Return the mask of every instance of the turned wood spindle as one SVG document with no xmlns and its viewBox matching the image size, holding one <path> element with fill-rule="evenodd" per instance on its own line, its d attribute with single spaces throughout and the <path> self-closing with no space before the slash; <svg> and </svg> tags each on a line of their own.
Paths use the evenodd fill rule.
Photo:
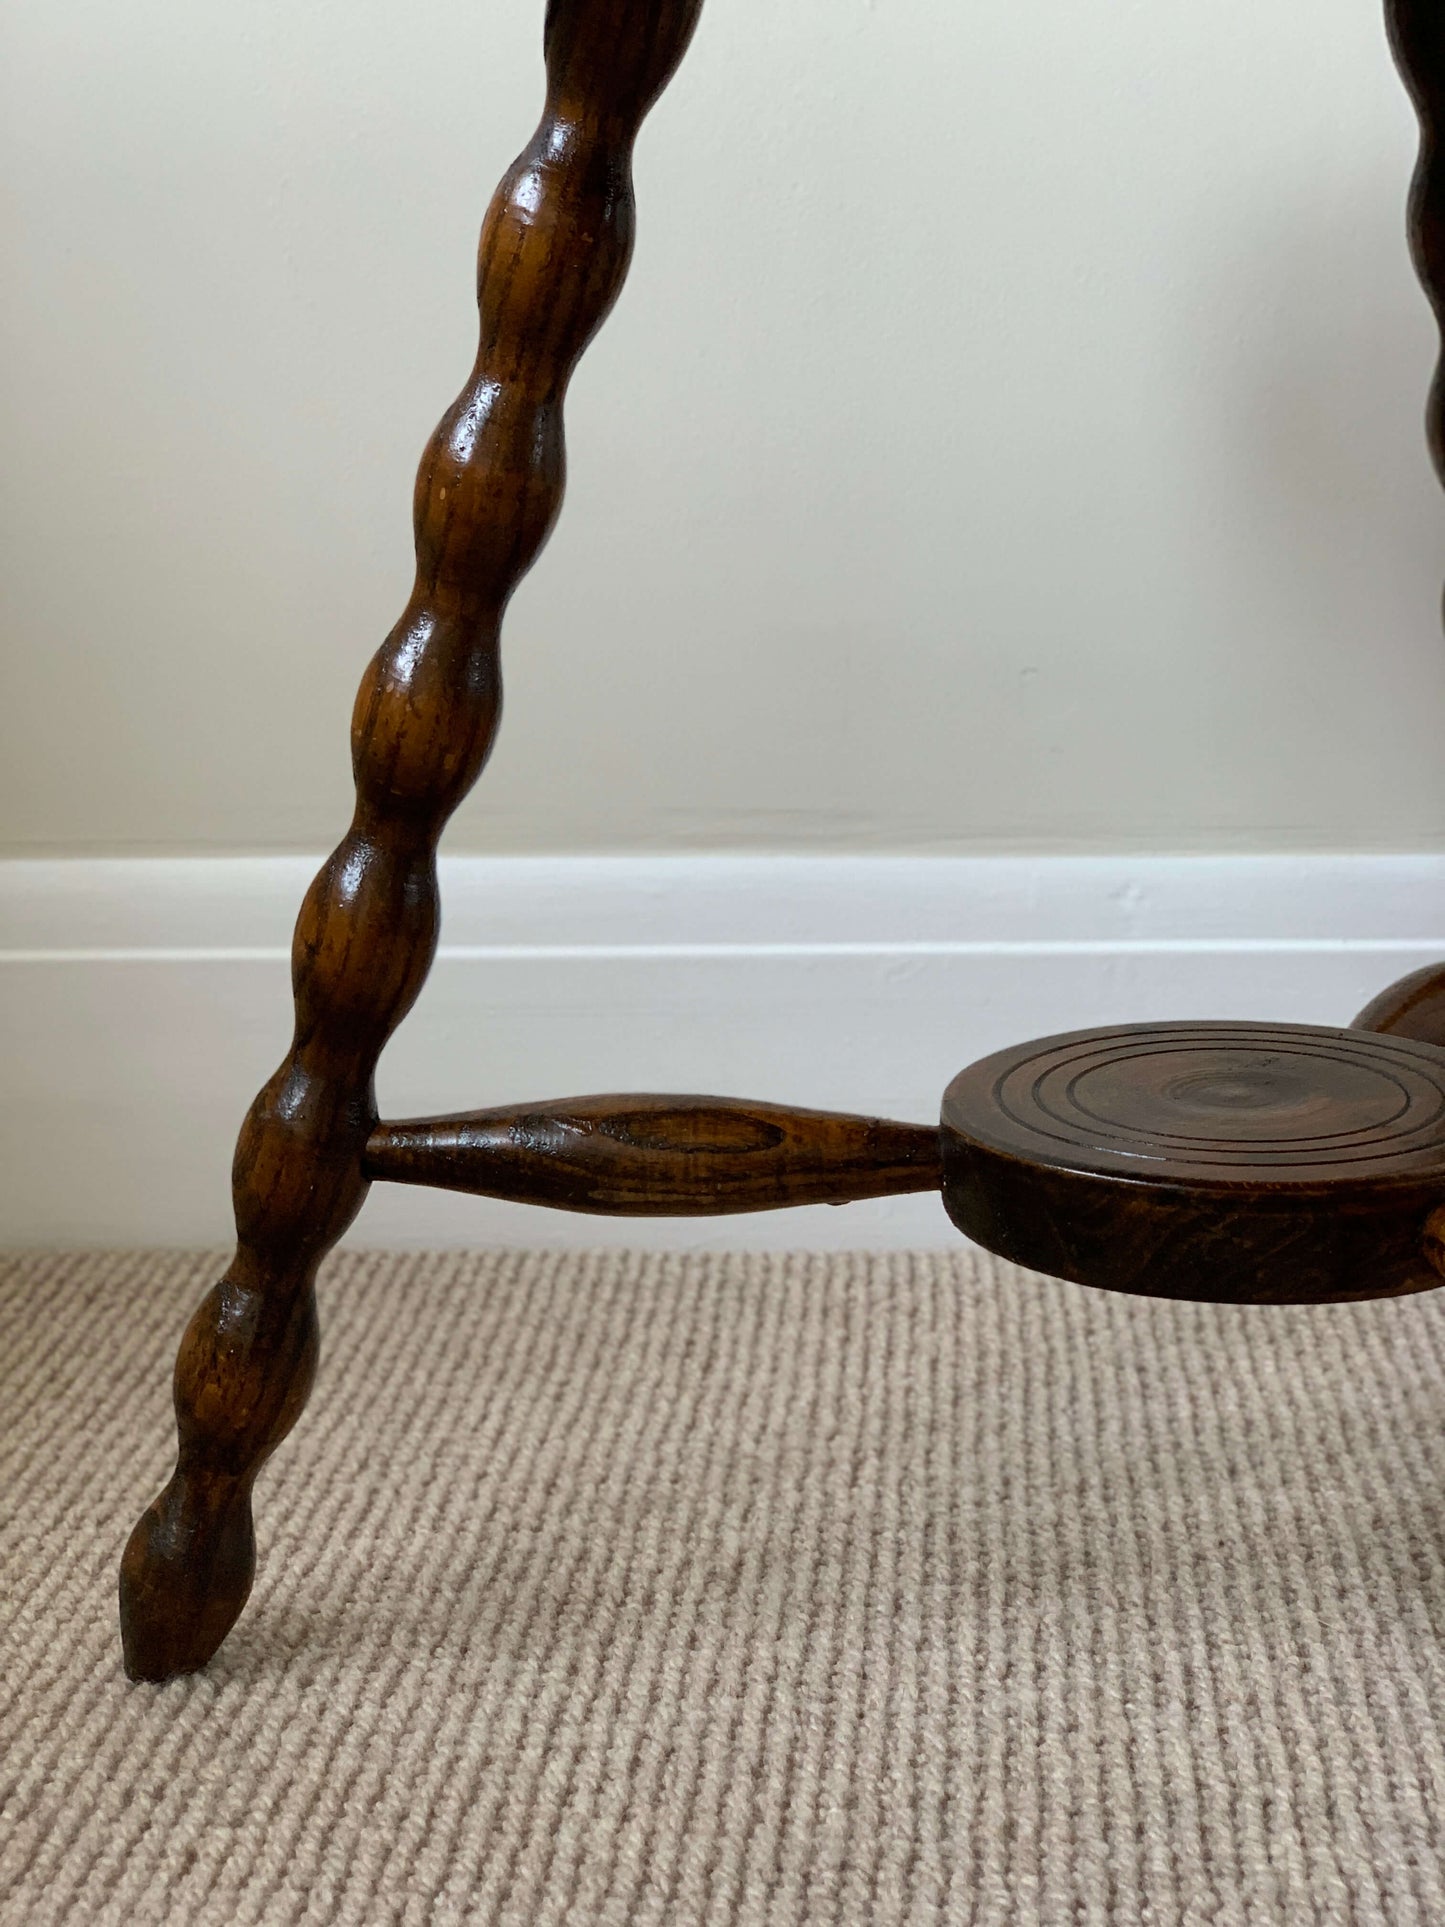
<svg viewBox="0 0 1445 1927">
<path fill-rule="evenodd" d="M 702 0 L 550 0 L 545 26 L 546 104 L 537 132 L 501 182 L 482 227 L 478 268 L 480 342 L 472 377 L 435 432 L 421 462 L 413 501 L 417 572 L 410 602 L 363 677 L 351 728 L 357 803 L 352 825 L 306 895 L 293 943 L 294 1043 L 256 1100 L 242 1128 L 232 1172 L 239 1244 L 232 1265 L 195 1314 L 181 1344 L 174 1384 L 180 1450 L 174 1475 L 133 1531 L 121 1567 L 121 1612 L 126 1665 L 132 1676 L 157 1679 L 202 1666 L 234 1623 L 249 1593 L 255 1563 L 250 1491 L 260 1465 L 297 1420 L 315 1374 L 318 1340 L 313 1283 L 319 1261 L 356 1215 L 367 1190 L 364 1149 L 376 1123 L 372 1078 L 382 1046 L 417 997 L 435 951 L 439 916 L 435 856 L 440 831 L 483 767 L 499 720 L 498 632 L 508 598 L 544 543 L 560 506 L 564 476 L 562 404 L 574 365 L 620 291 L 633 243 L 632 145 L 641 122 L 687 48 Z"/>
<path fill-rule="evenodd" d="M 1408 226 L 1412 255 L 1422 284 L 1445 335 L 1445 101 L 1445 9 L 1438 0 L 1386 0 L 1386 15 L 1393 55 L 1417 111 L 1421 131 L 1420 150 L 1409 197 Z M 1380 992 L 1355 1018 L 1353 1027 L 1445 1045 L 1445 965 L 1433 964 L 1417 970 Z M 1426 411 L 1428 441 L 1437 472 L 1445 483 L 1445 359 L 1443 355 L 1435 371 Z"/>
<path fill-rule="evenodd" d="M 584 1097 L 378 1125 L 365 1148 L 368 1176 L 595 1214 L 639 1216 L 712 1215 L 866 1199 L 940 1188 L 940 1138 L 938 1128 L 729 1098 L 642 1095 Z"/>
<path fill-rule="evenodd" d="M 1445 10 L 1438 0 L 1387 0 L 1386 15 L 1394 57 L 1416 109 L 1422 131 L 1419 158 L 1411 189 L 1408 220 L 1412 252 L 1419 277 L 1445 333 L 1445 156 L 1440 145 L 1445 137 Z M 1438 474 L 1445 483 L 1445 362 L 1443 358 L 1437 368 L 1428 406 L 1429 441 Z"/>
</svg>

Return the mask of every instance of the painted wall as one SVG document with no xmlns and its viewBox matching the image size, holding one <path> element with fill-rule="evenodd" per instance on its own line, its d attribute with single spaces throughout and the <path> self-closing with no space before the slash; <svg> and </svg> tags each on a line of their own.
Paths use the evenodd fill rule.
<svg viewBox="0 0 1445 1927">
<path fill-rule="evenodd" d="M 1445 828 L 1445 647 L 1436 631 L 1445 524 L 1419 433 L 1434 332 L 1407 265 L 1400 224 L 1415 135 L 1373 5 L 1354 0 L 1227 0 L 1135 6 L 1100 0 L 712 0 L 691 55 L 639 145 L 640 240 L 631 285 L 573 388 L 571 493 L 560 530 L 508 622 L 508 717 L 492 767 L 451 833 L 454 851 L 1435 849 Z M 331 843 L 347 815 L 346 719 L 359 668 L 405 599 L 413 464 L 472 356 L 471 249 L 490 186 L 536 120 L 541 1 L 51 0 L 8 10 L 0 36 L 5 177 L 4 622 L 0 848 L 11 853 L 299 851 Z"/>
</svg>

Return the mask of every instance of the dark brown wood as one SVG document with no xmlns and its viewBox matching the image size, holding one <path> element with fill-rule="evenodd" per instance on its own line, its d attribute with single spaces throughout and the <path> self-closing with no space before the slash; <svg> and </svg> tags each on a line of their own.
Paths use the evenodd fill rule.
<svg viewBox="0 0 1445 1927">
<path fill-rule="evenodd" d="M 1352 1028 L 1411 1039 L 1445 1047 L 1445 964 L 1430 964 L 1402 978 L 1377 995 L 1353 1020 Z"/>
<path fill-rule="evenodd" d="M 1445 1052 L 1411 1040 L 1299 1025 L 1190 1023 L 1082 1031 L 1011 1047 L 969 1068 L 948 1087 L 943 1108 L 944 1202 L 959 1230 L 1009 1259 L 1061 1278 L 1139 1295 L 1240 1303 L 1304 1303 L 1396 1295 L 1440 1284 L 1426 1245 L 1426 1222 L 1445 1197 Z"/>
<path fill-rule="evenodd" d="M 407 609 L 366 672 L 352 719 L 355 819 L 306 896 L 292 949 L 296 1020 L 292 1048 L 244 1122 L 234 1166 L 237 1255 L 184 1334 L 174 1380 L 179 1446 L 176 1473 L 134 1530 L 121 1566 L 121 1613 L 127 1670 L 153 1680 L 202 1666 L 242 1611 L 255 1567 L 250 1495 L 257 1470 L 301 1414 L 317 1360 L 315 1270 L 379 1176 L 607 1213 L 717 1212 L 943 1187 L 949 1213 L 964 1232 L 1017 1262 L 1069 1279 L 1149 1295 L 1271 1304 L 1378 1296 L 1429 1288 L 1445 1276 L 1445 969 L 1421 972 L 1378 997 L 1348 1032 L 1287 1025 L 1148 1025 L 1050 1038 L 1001 1053 L 961 1074 L 946 1094 L 941 1129 L 719 1099 L 589 1098 L 381 1126 L 374 1113 L 373 1076 L 380 1051 L 419 993 L 436 945 L 436 840 L 488 756 L 499 718 L 498 634 L 507 601 L 552 528 L 563 487 L 562 403 L 573 367 L 620 290 L 632 244 L 631 148 L 640 123 L 686 49 L 702 0 L 548 0 L 546 107 L 536 136 L 505 177 L 484 221 L 479 257 L 480 344 L 472 376 L 425 451 L 414 494 L 417 578 Z M 1420 276 L 1445 323 L 1445 7 L 1440 0 L 1387 0 L 1393 46 L 1421 117 L 1422 144 L 1409 227 Z M 1445 381 L 1438 372 L 1429 411 L 1432 452 L 1445 479 Z"/>
<path fill-rule="evenodd" d="M 180 1452 L 174 1476 L 137 1525 L 123 1557 L 120 1585 L 124 1657 L 131 1676 L 157 1680 L 204 1665 L 245 1605 L 255 1565 L 250 1493 L 258 1468 L 299 1417 L 315 1371 L 318 1341 L 313 1282 L 318 1262 L 354 1218 L 368 1189 L 362 1156 L 376 1121 L 371 1080 L 381 1048 L 419 993 L 434 953 L 439 915 L 434 853 L 442 827 L 482 769 L 499 720 L 498 634 L 507 599 L 543 544 L 560 506 L 564 476 L 562 406 L 571 370 L 620 290 L 633 244 L 632 146 L 639 124 L 685 52 L 702 0 L 550 0 L 546 21 L 547 104 L 535 136 L 504 178 L 485 218 L 479 249 L 480 343 L 472 376 L 427 446 L 415 488 L 416 583 L 406 610 L 365 673 L 351 725 L 357 803 L 351 828 L 310 888 L 292 948 L 296 1030 L 287 1058 L 258 1097 L 242 1129 L 233 1169 L 238 1248 L 230 1268 L 198 1310 L 182 1342 L 174 1381 Z"/>
<path fill-rule="evenodd" d="M 1439 0 L 1386 0 L 1386 14 L 1393 54 L 1417 110 L 1421 128 L 1420 156 L 1411 189 L 1408 220 L 1413 257 L 1422 283 L 1445 331 L 1445 152 L 1445 9 Z M 1445 364 L 1438 365 L 1427 411 L 1429 441 L 1437 471 L 1445 482 Z"/>
<path fill-rule="evenodd" d="M 585 1213 L 639 1216 L 713 1215 L 852 1201 L 940 1188 L 939 1132 L 936 1127 L 719 1097 L 610 1095 L 572 1098 L 430 1119 L 378 1124 L 368 1141 L 363 1168 L 368 1178 L 431 1186 Z"/>
<path fill-rule="evenodd" d="M 1386 15 L 1392 49 L 1420 120 L 1421 147 L 1409 197 L 1408 226 L 1413 260 L 1441 327 L 1445 331 L 1445 156 L 1440 145 L 1445 136 L 1445 7 L 1440 0 L 1386 0 Z M 1386 988 L 1354 1018 L 1352 1027 L 1445 1046 L 1445 963 L 1420 969 Z M 1437 471 L 1445 482 L 1445 362 L 1437 365 L 1427 407 L 1427 435 Z"/>
<path fill-rule="evenodd" d="M 1445 1206 L 1440 1206 L 1430 1213 L 1424 1228 L 1423 1246 L 1427 1260 L 1438 1276 L 1445 1281 Z"/>
</svg>

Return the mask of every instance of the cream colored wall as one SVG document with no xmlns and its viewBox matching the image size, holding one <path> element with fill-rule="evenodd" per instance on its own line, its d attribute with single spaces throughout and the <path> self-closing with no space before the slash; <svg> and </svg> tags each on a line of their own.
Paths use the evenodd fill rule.
<svg viewBox="0 0 1445 1927">
<path fill-rule="evenodd" d="M 639 244 L 629 289 L 573 387 L 570 495 L 559 531 L 508 620 L 508 716 L 493 764 L 452 830 L 451 849 L 1362 849 L 1438 847 L 1445 827 L 1445 644 L 1436 632 L 1445 525 L 1418 424 L 1435 341 L 1400 238 L 1414 132 L 1373 5 L 1354 0 L 1223 0 L 1138 6 L 1091 0 L 711 0 L 696 45 L 638 148 Z M 7 252 L 5 649 L 0 834 L 12 853 L 320 848 L 347 814 L 346 720 L 357 674 L 406 594 L 410 476 L 423 440 L 471 361 L 473 237 L 494 178 L 530 132 L 540 100 L 540 1 L 51 0 L 9 12 L 3 32 Z"/>
</svg>

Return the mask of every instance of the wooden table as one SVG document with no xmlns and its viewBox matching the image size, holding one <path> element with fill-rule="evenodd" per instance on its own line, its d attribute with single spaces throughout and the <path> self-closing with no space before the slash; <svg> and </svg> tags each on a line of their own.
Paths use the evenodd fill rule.
<svg viewBox="0 0 1445 1927">
<path fill-rule="evenodd" d="M 184 1333 L 175 1375 L 178 1468 L 131 1534 L 119 1579 L 124 1653 L 132 1677 L 158 1680 L 205 1665 L 244 1608 L 255 1565 L 250 1491 L 259 1468 L 301 1415 L 317 1364 L 316 1270 L 378 1181 L 433 1185 L 581 1211 L 640 1215 L 739 1212 L 939 1188 L 957 1226 L 993 1250 L 1061 1277 L 1130 1292 L 1248 1302 L 1307 1302 L 1415 1291 L 1441 1282 L 1445 1218 L 1445 965 L 1388 990 L 1348 1028 L 1193 1023 L 1080 1033 L 1026 1044 L 970 1068 L 949 1086 L 939 1127 L 703 1097 L 599 1096 L 508 1106 L 458 1116 L 385 1123 L 376 1116 L 373 1076 L 381 1050 L 420 992 L 437 944 L 437 839 L 484 766 L 500 721 L 499 633 L 508 598 L 543 546 L 560 507 L 564 481 L 563 402 L 572 370 L 623 285 L 633 241 L 632 147 L 639 127 L 688 47 L 702 0 L 548 0 L 546 105 L 535 136 L 504 177 L 485 217 L 479 252 L 480 343 L 472 374 L 425 449 L 415 489 L 416 580 L 405 610 L 365 672 L 351 722 L 356 801 L 352 824 L 304 898 L 293 946 L 295 1029 L 291 1049 L 246 1116 L 233 1164 L 237 1254 Z M 1440 0 L 1389 0 L 1392 40 L 1425 134 L 1409 223 L 1418 265 L 1439 314 L 1445 307 L 1445 7 Z M 1445 401 L 1438 381 L 1429 410 L 1432 448 L 1445 476 Z"/>
</svg>

